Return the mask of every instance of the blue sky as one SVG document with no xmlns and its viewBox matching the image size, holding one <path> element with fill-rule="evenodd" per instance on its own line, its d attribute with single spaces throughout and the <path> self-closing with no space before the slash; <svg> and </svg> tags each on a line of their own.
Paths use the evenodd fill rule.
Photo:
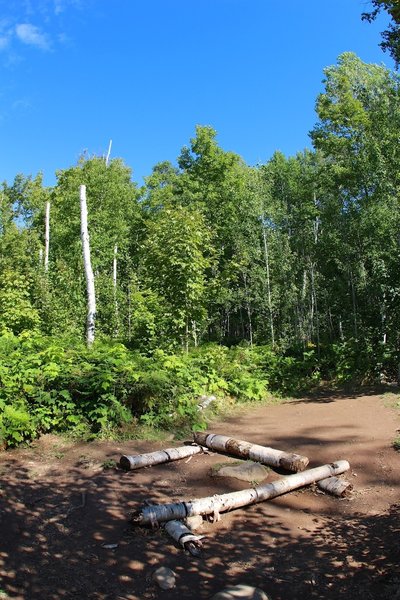
<svg viewBox="0 0 400 600">
<path fill-rule="evenodd" d="M 316 96 L 321 91 L 324 67 L 335 63 L 338 55 L 345 51 L 353 51 L 365 61 L 383 63 L 392 68 L 394 63 L 379 49 L 380 31 L 386 26 L 387 18 L 370 25 L 361 21 L 360 14 L 370 6 L 367 0 L 217 0 L 0 0 L 0 180 L 11 181 L 17 173 L 34 174 L 42 170 L 47 186 L 55 183 L 55 171 L 75 164 L 82 152 L 106 154 L 109 140 L 113 140 L 112 157 L 121 157 L 133 170 L 133 178 L 140 183 L 156 163 L 163 160 L 175 161 L 181 148 L 193 137 L 196 124 L 211 125 L 217 130 L 220 145 L 241 155 L 251 165 L 267 161 L 276 149 L 289 155 L 310 145 L 308 134 L 316 120 L 314 109 Z"/>
</svg>

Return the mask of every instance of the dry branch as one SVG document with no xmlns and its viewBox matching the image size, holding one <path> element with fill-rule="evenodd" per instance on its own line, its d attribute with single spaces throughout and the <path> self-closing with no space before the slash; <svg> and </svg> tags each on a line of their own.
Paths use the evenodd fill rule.
<svg viewBox="0 0 400 600">
<path fill-rule="evenodd" d="M 322 490 L 338 497 L 348 497 L 353 489 L 353 485 L 348 481 L 335 477 L 330 477 L 325 479 L 324 479 L 317 482 L 317 486 Z"/>
<path fill-rule="evenodd" d="M 202 452 L 203 450 L 199 445 L 189 445 L 180 447 L 167 449 L 153 452 L 152 453 L 135 455 L 136 456 L 124 455 L 120 457 L 120 466 L 127 470 L 132 470 L 172 461 L 179 460 Z"/>
<path fill-rule="evenodd" d="M 288 492 L 334 475 L 338 475 L 348 470 L 350 466 L 347 461 L 342 460 L 334 463 L 321 466 L 299 473 L 289 475 L 273 482 L 252 488 L 230 493 L 188 501 L 159 505 L 153 505 L 147 506 L 133 514 L 132 519 L 133 524 L 139 525 L 152 524 L 177 519 L 182 519 L 190 516 L 212 514 L 217 520 L 220 513 L 277 497 Z"/>
<path fill-rule="evenodd" d="M 204 432 L 194 432 L 194 438 L 195 442 L 203 446 L 205 446 L 213 450 L 223 452 L 243 458 L 252 460 L 262 464 L 280 468 L 294 472 L 303 471 L 308 466 L 309 460 L 307 457 L 270 448 L 221 435 Z"/>
</svg>

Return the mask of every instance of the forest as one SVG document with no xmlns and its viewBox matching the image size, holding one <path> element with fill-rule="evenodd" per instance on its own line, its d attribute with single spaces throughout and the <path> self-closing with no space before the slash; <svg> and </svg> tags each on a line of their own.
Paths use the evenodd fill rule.
<svg viewBox="0 0 400 600">
<path fill-rule="evenodd" d="M 400 355 L 400 197 L 400 75 L 383 66 L 367 64 L 351 52 L 340 55 L 336 64 L 325 69 L 323 91 L 316 100 L 316 124 L 310 133 L 313 148 L 288 157 L 277 151 L 267 163 L 249 167 L 240 156 L 219 146 L 213 127 L 199 126 L 174 163 L 157 163 L 141 188 L 134 182 L 131 168 L 118 158 L 83 155 L 76 166 L 58 172 L 55 186 L 44 187 L 42 175 L 17 175 L 12 183 L 2 183 L 0 197 L 0 447 L 13 446 L 50 431 L 86 436 L 132 435 L 138 424 L 154 427 L 205 427 L 204 415 L 197 407 L 200 396 L 211 395 L 243 401 L 259 401 L 271 394 L 294 394 L 321 384 L 390 382 L 396 380 Z M 96 296 L 95 341 L 86 344 L 87 294 L 82 254 L 79 189 L 86 185 L 90 244 Z"/>
</svg>

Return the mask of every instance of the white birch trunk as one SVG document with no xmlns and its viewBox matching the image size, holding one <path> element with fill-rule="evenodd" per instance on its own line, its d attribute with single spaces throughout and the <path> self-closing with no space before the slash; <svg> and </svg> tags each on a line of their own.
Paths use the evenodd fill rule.
<svg viewBox="0 0 400 600">
<path fill-rule="evenodd" d="M 197 515 L 213 515 L 217 521 L 219 517 L 219 513 L 268 500 L 325 478 L 341 474 L 350 468 L 348 461 L 342 460 L 334 463 L 321 466 L 299 473 L 291 474 L 276 481 L 252 488 L 230 493 L 188 501 L 159 505 L 147 506 L 133 514 L 132 521 L 134 525 L 156 524 L 161 522 L 184 518 Z"/>
<path fill-rule="evenodd" d="M 113 289 L 114 297 L 115 319 L 115 334 L 118 335 L 119 333 L 119 311 L 117 293 L 117 264 L 118 246 L 116 243 L 114 247 L 113 262 Z"/>
<path fill-rule="evenodd" d="M 350 482 L 340 478 L 336 477 L 331 477 L 324 479 L 317 482 L 317 486 L 322 490 L 331 494 L 338 497 L 345 497 L 349 496 L 353 488 L 353 486 Z"/>
<path fill-rule="evenodd" d="M 80 192 L 81 216 L 81 234 L 85 275 L 86 279 L 88 308 L 87 315 L 87 343 L 89 347 L 93 343 L 95 336 L 96 299 L 95 294 L 94 276 L 91 263 L 88 227 L 87 212 L 86 189 L 86 185 L 80 185 Z"/>
<path fill-rule="evenodd" d="M 105 161 L 106 167 L 108 166 L 109 158 L 111 153 L 112 141 L 111 139 L 109 142 L 109 145 L 107 155 Z"/>
<path fill-rule="evenodd" d="M 45 221 L 45 242 L 44 265 L 44 269 L 46 273 L 48 272 L 49 256 L 50 233 L 50 202 L 48 201 L 46 202 Z"/>
<path fill-rule="evenodd" d="M 127 470 L 133 470 L 154 465 L 182 459 L 203 452 L 203 449 L 199 446 L 181 446 L 183 447 L 171 448 L 146 454 L 141 454 L 133 456 L 127 455 L 123 455 L 120 459 L 120 466 Z"/>
<path fill-rule="evenodd" d="M 309 458 L 297 454 L 289 453 L 240 440 L 221 435 L 204 432 L 194 432 L 194 439 L 197 444 L 204 446 L 216 451 L 220 451 L 246 459 L 249 459 L 262 464 L 285 469 L 289 471 L 303 471 L 307 466 L 309 462 Z"/>
<path fill-rule="evenodd" d="M 272 304 L 271 285 L 270 276 L 269 255 L 267 239 L 265 228 L 263 225 L 263 229 L 264 257 L 266 270 L 267 282 L 267 289 L 268 307 L 270 315 L 271 342 L 274 347 L 275 344 L 274 325 L 273 321 Z"/>
<path fill-rule="evenodd" d="M 170 536 L 186 550 L 187 550 L 194 556 L 200 556 L 202 548 L 202 540 L 204 536 L 195 535 L 185 524 L 178 520 L 170 520 L 165 525 L 165 529 Z"/>
</svg>

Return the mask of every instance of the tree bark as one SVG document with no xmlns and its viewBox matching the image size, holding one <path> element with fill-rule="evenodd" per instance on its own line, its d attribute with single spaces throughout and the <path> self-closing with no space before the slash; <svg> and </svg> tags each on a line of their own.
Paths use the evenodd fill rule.
<svg viewBox="0 0 400 600">
<path fill-rule="evenodd" d="M 118 337 L 119 333 L 119 312 L 117 292 L 117 267 L 118 249 L 118 245 L 116 244 L 114 245 L 113 260 L 113 289 L 114 299 L 115 321 L 115 333 Z"/>
<path fill-rule="evenodd" d="M 204 432 L 194 432 L 194 439 L 197 444 L 207 447 L 213 450 L 225 452 L 245 459 L 249 459 L 262 464 L 285 469 L 286 470 L 295 472 L 302 471 L 306 468 L 309 462 L 309 458 L 297 454 L 289 453 L 240 440 L 221 435 Z"/>
<path fill-rule="evenodd" d="M 195 535 L 185 524 L 178 520 L 170 520 L 165 525 L 165 529 L 170 536 L 186 550 L 187 550 L 194 556 L 200 556 L 202 548 L 202 540 L 204 536 Z"/>
<path fill-rule="evenodd" d="M 352 484 L 346 480 L 335 477 L 331 477 L 324 479 L 317 482 L 317 485 L 320 489 L 338 497 L 345 497 L 349 496 L 353 488 Z"/>
<path fill-rule="evenodd" d="M 49 255 L 50 231 L 50 202 L 48 201 L 46 202 L 45 221 L 45 243 L 44 266 L 44 270 L 47 274 L 48 271 Z"/>
<path fill-rule="evenodd" d="M 83 257 L 87 290 L 87 301 L 88 305 L 87 318 L 87 343 L 89 347 L 93 343 L 95 336 L 96 299 L 95 294 L 94 276 L 91 262 L 87 215 L 86 189 L 86 185 L 80 185 L 80 192 L 81 216 L 81 234 L 83 253 Z"/>
<path fill-rule="evenodd" d="M 127 470 L 133 470 L 158 464 L 182 459 L 203 452 L 203 450 L 200 446 L 196 446 L 185 446 L 152 452 L 147 454 L 140 454 L 135 456 L 123 455 L 120 459 L 120 466 Z"/>
<path fill-rule="evenodd" d="M 329 464 L 286 476 L 276 481 L 252 488 L 230 493 L 188 501 L 166 504 L 147 506 L 133 514 L 132 523 L 136 525 L 155 524 L 161 522 L 184 518 L 196 515 L 214 515 L 216 521 L 219 517 L 219 513 L 268 500 L 284 494 L 298 488 L 302 487 L 331 476 L 338 475 L 348 470 L 350 466 L 347 461 L 342 460 L 335 463 Z"/>
<path fill-rule="evenodd" d="M 270 276 L 269 253 L 266 233 L 264 224 L 262 227 L 264 248 L 264 258 L 266 270 L 267 282 L 267 290 L 268 306 L 270 318 L 271 343 L 274 347 L 275 344 L 275 338 L 273 317 L 272 304 L 271 285 Z"/>
</svg>

